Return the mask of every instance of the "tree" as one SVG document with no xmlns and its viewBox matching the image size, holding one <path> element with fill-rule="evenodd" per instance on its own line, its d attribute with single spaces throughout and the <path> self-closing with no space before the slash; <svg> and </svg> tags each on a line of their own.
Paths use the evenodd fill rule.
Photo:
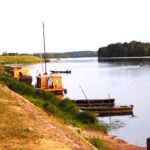
<svg viewBox="0 0 150 150">
<path fill-rule="evenodd" d="M 98 57 L 126 57 L 143 56 L 150 56 L 150 43 L 144 43 L 135 41 L 131 41 L 130 43 L 125 42 L 125 43 L 122 44 L 122 43 L 109 44 L 107 47 L 103 47 L 98 49 Z"/>
</svg>

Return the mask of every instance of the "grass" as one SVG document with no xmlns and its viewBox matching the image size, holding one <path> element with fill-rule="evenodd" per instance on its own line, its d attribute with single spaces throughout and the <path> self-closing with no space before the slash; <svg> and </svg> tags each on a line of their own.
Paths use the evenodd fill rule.
<svg viewBox="0 0 150 150">
<path fill-rule="evenodd" d="M 0 116 L 1 120 L 0 129 L 0 141 L 2 141 L 2 143 L 9 142 L 9 140 L 17 137 L 20 138 L 27 138 L 32 137 L 32 139 L 35 135 L 35 133 L 32 133 L 25 123 L 27 121 L 23 121 L 22 118 L 23 115 L 19 113 L 16 111 L 14 110 L 18 107 L 13 107 L 13 102 L 10 101 L 13 101 L 9 99 L 12 99 L 9 94 L 10 93 L 4 94 L 1 90 L 0 92 Z M 33 135 L 33 136 L 30 135 L 34 134 Z M 14 118 L 15 115 L 15 120 Z"/>
<path fill-rule="evenodd" d="M 40 58 L 33 56 L 0 56 L 0 64 L 17 64 L 15 63 L 20 64 L 29 64 L 36 63 L 40 62 Z"/>
<path fill-rule="evenodd" d="M 53 149 L 63 149 L 67 150 L 71 148 L 73 146 L 74 148 L 74 140 L 79 147 L 87 147 L 87 149 L 92 149 L 91 145 L 89 145 L 85 139 L 80 137 L 80 136 L 60 122 L 59 119 L 50 114 L 49 118 L 44 112 L 39 109 L 38 110 L 35 106 L 28 102 L 20 96 L 19 96 L 4 86 L 0 84 L 0 116 L 1 120 L 0 127 L 0 149 L 14 150 L 33 149 L 31 150 Z"/>
<path fill-rule="evenodd" d="M 45 110 L 47 113 L 52 114 L 57 117 L 61 119 L 64 123 L 71 124 L 77 127 L 84 128 L 91 128 L 105 132 L 107 132 L 107 128 L 101 125 L 100 125 L 98 120 L 94 114 L 87 112 L 80 112 L 79 108 L 70 100 L 69 99 L 65 99 L 61 101 L 57 99 L 54 95 L 49 92 L 46 92 L 39 89 L 37 89 L 31 86 L 17 80 L 8 75 L 2 74 L 0 76 L 0 81 L 4 83 L 6 85 L 12 90 L 23 96 L 29 100 L 37 106 Z"/>
<path fill-rule="evenodd" d="M 98 138 L 92 138 L 88 139 L 91 144 L 95 146 L 98 150 L 110 150 L 110 149 L 106 147 L 102 141 Z"/>
<path fill-rule="evenodd" d="M 0 117 L 1 121 L 0 126 L 0 149 L 5 150 L 19 150 L 30 149 L 34 150 L 49 149 L 50 145 L 52 147 L 57 146 L 61 147 L 61 143 L 56 143 L 50 138 L 46 138 L 50 135 L 43 128 L 43 127 L 35 118 L 30 115 L 28 111 L 24 111 L 24 107 L 19 105 L 16 101 L 16 97 L 14 97 L 7 91 L 2 91 L 3 87 L 0 87 Z M 43 143 L 44 141 L 44 145 L 43 147 Z"/>
</svg>

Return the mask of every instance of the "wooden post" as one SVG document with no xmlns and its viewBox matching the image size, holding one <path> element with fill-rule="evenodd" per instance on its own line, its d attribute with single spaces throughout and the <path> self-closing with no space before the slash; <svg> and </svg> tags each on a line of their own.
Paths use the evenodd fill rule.
<svg viewBox="0 0 150 150">
<path fill-rule="evenodd" d="M 147 140 L 147 150 L 150 150 L 150 137 L 148 137 Z"/>
</svg>

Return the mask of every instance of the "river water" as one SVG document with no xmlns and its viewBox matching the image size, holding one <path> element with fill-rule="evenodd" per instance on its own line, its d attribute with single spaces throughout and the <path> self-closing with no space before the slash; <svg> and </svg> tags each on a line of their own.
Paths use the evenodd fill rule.
<svg viewBox="0 0 150 150">
<path fill-rule="evenodd" d="M 146 138 L 150 136 L 150 120 L 148 116 L 150 116 L 150 62 L 144 62 L 144 65 L 141 65 L 141 61 L 131 62 L 98 62 L 97 58 L 74 58 L 68 59 L 54 60 L 47 64 L 47 72 L 50 73 L 50 70 L 71 70 L 72 74 L 63 74 L 62 77 L 64 88 L 68 89 L 68 94 L 65 96 L 74 99 L 86 99 L 82 91 L 83 90 L 88 98 L 109 98 L 107 97 L 115 98 L 115 103 L 119 105 L 134 105 L 134 117 L 130 116 L 100 117 L 99 120 L 104 123 L 105 123 L 110 127 L 109 134 L 114 135 L 125 140 L 130 143 L 142 146 L 146 146 Z M 27 68 L 34 77 L 33 84 L 35 84 L 35 77 L 38 72 L 43 72 L 44 64 L 37 64 L 33 65 L 24 66 L 23 68 Z"/>
</svg>

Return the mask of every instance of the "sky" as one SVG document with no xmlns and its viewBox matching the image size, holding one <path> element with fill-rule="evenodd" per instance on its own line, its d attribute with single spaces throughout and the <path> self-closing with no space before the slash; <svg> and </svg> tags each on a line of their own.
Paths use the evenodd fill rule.
<svg viewBox="0 0 150 150">
<path fill-rule="evenodd" d="M 106 46 L 111 43 L 124 42 L 129 42 L 133 40 L 144 42 L 150 42 L 150 0 L 0 0 L 0 55 L 4 52 L 16 53 L 32 53 L 43 52 L 43 31 L 42 24 L 44 21 L 45 25 L 46 52 L 64 52 L 73 51 L 90 50 L 97 51 L 99 47 Z"/>
</svg>

